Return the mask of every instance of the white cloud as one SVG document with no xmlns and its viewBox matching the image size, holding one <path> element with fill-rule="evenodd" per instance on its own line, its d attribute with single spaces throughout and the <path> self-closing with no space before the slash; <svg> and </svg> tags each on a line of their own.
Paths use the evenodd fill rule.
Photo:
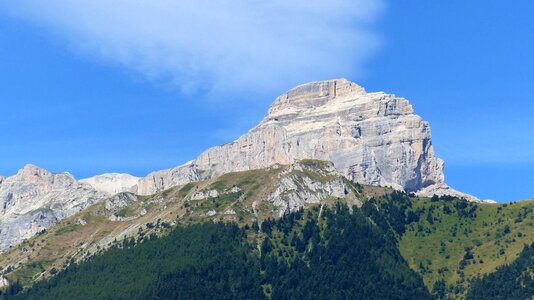
<svg viewBox="0 0 534 300">
<path fill-rule="evenodd" d="M 184 91 L 196 92 L 231 91 L 254 89 L 266 90 L 300 82 L 337 77 L 356 77 L 361 75 L 365 61 L 375 52 L 381 41 L 372 28 L 384 5 L 381 0 L 202 0 L 18 0 L 1 5 L 16 16 L 24 18 L 49 31 L 59 35 L 78 52 L 124 66 L 151 81 L 170 84 Z"/>
</svg>

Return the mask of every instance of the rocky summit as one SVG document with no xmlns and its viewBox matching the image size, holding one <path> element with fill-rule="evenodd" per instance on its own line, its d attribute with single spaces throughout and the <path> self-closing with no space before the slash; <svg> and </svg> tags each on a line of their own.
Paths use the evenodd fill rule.
<svg viewBox="0 0 534 300">
<path fill-rule="evenodd" d="M 1 180 L 0 185 L 0 252 L 18 244 L 25 239 L 29 238 L 51 226 L 60 220 L 82 210 L 106 197 L 105 193 L 99 192 L 88 185 L 77 182 L 72 175 L 65 173 L 52 173 L 32 165 L 27 165 L 15 175 Z"/>
<path fill-rule="evenodd" d="M 137 192 L 137 184 L 140 178 L 133 176 L 129 174 L 113 173 L 104 174 L 80 180 L 80 183 L 85 183 L 100 191 L 105 192 L 112 195 L 123 192 Z"/>
<path fill-rule="evenodd" d="M 144 195 L 152 194 L 174 186 L 215 177 L 225 173 L 263 168 L 276 164 L 290 164 L 301 159 L 315 159 L 333 162 L 338 172 L 352 181 L 368 185 L 388 186 L 409 192 L 417 192 L 424 197 L 436 191 L 440 193 L 464 196 L 474 200 L 478 199 L 449 188 L 444 182 L 443 161 L 435 157 L 429 123 L 414 113 L 414 109 L 408 100 L 381 92 L 368 93 L 360 86 L 345 79 L 309 83 L 299 86 L 278 97 L 269 109 L 268 114 L 258 125 L 235 141 L 228 144 L 208 149 L 193 161 L 172 169 L 155 172 L 140 180 L 138 186 L 138 193 Z"/>
</svg>

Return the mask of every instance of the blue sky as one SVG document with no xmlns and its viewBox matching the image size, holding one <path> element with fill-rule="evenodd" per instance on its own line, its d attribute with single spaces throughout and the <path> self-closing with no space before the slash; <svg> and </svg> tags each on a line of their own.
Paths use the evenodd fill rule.
<svg viewBox="0 0 534 300">
<path fill-rule="evenodd" d="M 193 158 L 208 147 L 231 141 L 260 121 L 275 97 L 296 84 L 308 81 L 346 77 L 373 91 L 381 90 L 408 98 L 422 117 L 431 123 L 436 151 L 446 162 L 446 179 L 451 186 L 479 197 L 507 201 L 534 197 L 534 121 L 534 101 L 531 85 L 534 80 L 534 21 L 529 12 L 534 11 L 532 1 L 350 1 L 346 0 L 314 1 L 248 1 L 154 1 L 146 8 L 139 1 L 120 0 L 111 8 L 107 1 L 22 0 L 0 4 L 0 109 L 1 114 L 0 175 L 11 175 L 28 162 L 56 171 L 69 171 L 79 178 L 106 172 L 126 172 L 141 176 L 151 171 L 175 166 Z"/>
</svg>

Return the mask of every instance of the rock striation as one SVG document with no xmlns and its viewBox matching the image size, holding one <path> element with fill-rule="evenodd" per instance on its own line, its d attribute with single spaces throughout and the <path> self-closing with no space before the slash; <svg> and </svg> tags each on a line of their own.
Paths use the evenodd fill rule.
<svg viewBox="0 0 534 300">
<path fill-rule="evenodd" d="M 331 162 L 312 163 L 312 164 L 301 161 L 288 166 L 278 177 L 276 190 L 268 196 L 266 200 L 273 203 L 278 209 L 279 215 L 281 217 L 286 214 L 297 211 L 302 208 L 306 208 L 311 204 L 319 204 L 329 198 L 345 198 L 349 197 L 349 188 L 345 183 L 342 176 L 336 170 Z M 361 206 L 361 201 L 357 199 L 357 204 Z M 312 179 L 307 174 L 314 174 Z"/>
<path fill-rule="evenodd" d="M 27 165 L 14 176 L 3 179 L 0 185 L 0 252 L 18 244 L 24 240 L 48 228 L 59 220 L 72 215 L 97 202 L 107 197 L 106 193 L 99 192 L 90 186 L 76 181 L 73 176 L 67 173 L 52 173 L 32 165 Z"/>
<path fill-rule="evenodd" d="M 439 187 L 440 191 L 456 193 L 445 184 L 443 171 L 444 165 L 442 160 L 436 158 L 431 139 L 430 124 L 415 114 L 409 100 L 381 92 L 368 93 L 360 86 L 345 79 L 309 83 L 299 86 L 278 97 L 270 108 L 266 117 L 254 128 L 236 140 L 228 144 L 208 149 L 196 159 L 176 168 L 155 172 L 140 180 L 138 184 L 138 194 L 145 195 L 152 194 L 185 183 L 213 178 L 225 173 L 263 168 L 277 164 L 288 165 L 303 159 L 313 159 L 333 162 L 336 170 L 347 178 L 355 182 L 370 185 L 390 186 L 399 190 L 424 193 Z"/>
<path fill-rule="evenodd" d="M 83 179 L 78 182 L 84 183 L 89 185 L 99 191 L 107 193 L 112 195 L 124 192 L 137 192 L 137 184 L 140 178 L 133 176 L 129 174 L 115 173 L 108 173 L 89 178 Z"/>
</svg>

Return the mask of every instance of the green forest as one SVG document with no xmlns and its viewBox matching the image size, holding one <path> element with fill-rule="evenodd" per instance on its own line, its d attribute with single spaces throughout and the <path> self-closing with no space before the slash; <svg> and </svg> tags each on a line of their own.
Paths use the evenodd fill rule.
<svg viewBox="0 0 534 300">
<path fill-rule="evenodd" d="M 531 299 L 534 295 L 534 244 L 528 246 L 526 244 L 519 258 L 509 265 L 499 267 L 496 272 L 487 275 L 482 278 L 472 282 L 469 290 L 468 297 L 470 299 Z"/>
<path fill-rule="evenodd" d="M 349 206 L 341 199 L 330 205 L 315 205 L 275 219 L 268 217 L 252 223 L 238 223 L 205 219 L 180 223 L 172 228 L 166 223 L 164 235 L 144 234 L 114 243 L 110 248 L 79 262 L 71 261 L 64 270 L 58 270 L 53 277 L 43 280 L 28 288 L 16 282 L 0 293 L 0 299 L 302 299 L 529 299 L 534 293 L 534 245 L 531 241 L 532 209 L 529 202 L 514 203 L 499 205 L 482 205 L 451 197 L 418 198 L 401 192 L 392 193 L 365 201 L 361 207 Z M 145 230 L 162 224 L 147 223 Z"/>
<path fill-rule="evenodd" d="M 265 220 L 261 223 L 239 228 L 236 224 L 211 222 L 177 227 L 167 236 L 160 238 L 146 238 L 142 241 L 128 240 L 101 255 L 95 256 L 84 262 L 73 265 L 54 277 L 16 295 L 16 290 L 9 291 L 2 296 L 6 299 L 203 299 L 209 298 L 226 299 L 335 299 L 358 298 L 391 299 L 431 299 L 420 276 L 410 269 L 398 251 L 395 240 L 381 228 L 369 220 L 362 210 L 341 203 L 331 208 L 302 210 L 277 220 Z M 260 248 L 254 246 L 259 239 Z"/>
</svg>

